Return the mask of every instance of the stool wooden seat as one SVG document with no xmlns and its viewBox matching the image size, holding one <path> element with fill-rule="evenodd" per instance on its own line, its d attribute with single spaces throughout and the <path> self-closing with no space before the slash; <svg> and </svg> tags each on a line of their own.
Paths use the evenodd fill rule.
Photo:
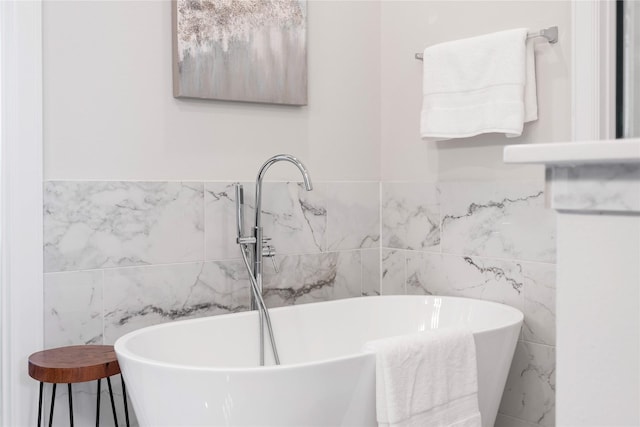
<svg viewBox="0 0 640 427">
<path fill-rule="evenodd" d="M 38 381 L 50 383 L 76 383 L 96 380 L 109 377 L 121 373 L 113 346 L 105 345 L 83 345 L 81 346 L 71 346 L 51 349 L 35 353 L 29 357 L 29 375 Z"/>
<path fill-rule="evenodd" d="M 44 383 L 53 383 L 49 426 L 52 425 L 56 388 L 56 384 L 68 383 L 69 395 L 69 403 L 70 425 L 73 426 L 73 409 L 71 384 L 98 380 L 97 394 L 96 427 L 99 423 L 100 407 L 100 385 L 101 379 L 106 378 L 107 380 L 115 425 L 118 426 L 110 376 L 121 374 L 120 369 L 113 346 L 107 345 L 78 345 L 50 349 L 38 352 L 31 355 L 28 360 L 28 371 L 30 376 L 40 382 L 39 406 L 38 411 L 38 426 L 41 426 L 42 410 L 43 388 Z M 124 380 L 122 380 L 123 397 L 126 420 L 126 425 L 129 426 L 129 421 Z"/>
</svg>

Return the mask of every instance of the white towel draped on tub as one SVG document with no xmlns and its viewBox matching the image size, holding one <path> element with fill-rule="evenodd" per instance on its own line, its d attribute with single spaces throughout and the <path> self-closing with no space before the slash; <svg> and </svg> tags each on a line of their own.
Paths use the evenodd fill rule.
<svg viewBox="0 0 640 427">
<path fill-rule="evenodd" d="M 437 329 L 419 333 L 372 341 L 366 344 L 365 350 L 376 352 L 376 409 L 379 426 L 408 427 L 481 427 L 481 420 L 477 397 L 477 371 L 474 339 L 470 331 L 455 329 Z"/>
<path fill-rule="evenodd" d="M 421 137 L 433 141 L 468 137 L 491 132 L 504 133 L 508 136 L 521 136 L 524 123 L 537 119 L 537 105 L 535 79 L 535 60 L 532 41 L 527 42 L 527 29 L 521 28 L 471 38 L 438 44 L 425 49 L 423 56 L 423 106 L 421 114 Z"/>
</svg>

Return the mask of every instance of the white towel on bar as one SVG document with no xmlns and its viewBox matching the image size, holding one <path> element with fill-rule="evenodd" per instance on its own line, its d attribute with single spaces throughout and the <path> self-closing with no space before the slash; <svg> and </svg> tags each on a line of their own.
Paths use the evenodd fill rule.
<svg viewBox="0 0 640 427">
<path fill-rule="evenodd" d="M 424 332 L 371 341 L 365 345 L 365 351 L 374 351 L 376 355 L 376 411 L 379 426 L 408 427 L 481 427 L 481 420 L 477 397 L 477 370 L 474 338 L 470 331 L 455 329 L 437 329 Z"/>
<path fill-rule="evenodd" d="M 423 106 L 421 114 L 421 135 L 424 139 L 434 141 L 469 137 L 484 133 L 503 133 L 509 136 L 520 136 L 525 122 L 537 120 L 537 101 L 536 97 L 534 41 L 527 42 L 527 28 L 519 28 L 471 38 L 438 44 L 425 49 L 423 56 Z"/>
</svg>

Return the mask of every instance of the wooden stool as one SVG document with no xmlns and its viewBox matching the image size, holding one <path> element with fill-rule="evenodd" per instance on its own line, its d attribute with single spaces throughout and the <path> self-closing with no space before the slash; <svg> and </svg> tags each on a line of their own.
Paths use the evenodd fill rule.
<svg viewBox="0 0 640 427">
<path fill-rule="evenodd" d="M 43 395 L 44 382 L 53 384 L 49 422 L 50 427 L 52 423 L 56 389 L 56 385 L 62 383 L 68 383 L 70 425 L 73 426 L 73 409 L 71 384 L 76 383 L 97 380 L 98 384 L 96 426 L 99 426 L 100 404 L 100 387 L 102 378 L 106 378 L 108 385 L 115 426 L 118 426 L 110 377 L 117 374 L 121 375 L 126 424 L 129 427 L 129 420 L 125 385 L 113 347 L 109 345 L 81 345 L 56 348 L 34 353 L 29 358 L 29 375 L 40 382 L 38 416 L 38 427 L 41 427 Z"/>
</svg>

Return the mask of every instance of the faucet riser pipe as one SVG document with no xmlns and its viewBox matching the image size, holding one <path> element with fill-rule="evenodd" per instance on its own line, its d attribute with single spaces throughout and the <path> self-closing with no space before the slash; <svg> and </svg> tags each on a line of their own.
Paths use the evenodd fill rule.
<svg viewBox="0 0 640 427">
<path fill-rule="evenodd" d="M 245 247 L 241 244 L 241 252 L 244 263 L 248 271 L 250 280 L 253 298 L 257 301 L 258 307 L 260 311 L 259 316 L 262 325 L 263 320 L 266 325 L 269 335 L 274 358 L 276 365 L 280 365 L 280 362 L 272 326 L 267 308 L 261 295 L 258 291 L 257 280 L 251 271 L 249 262 L 246 254 Z M 262 357 L 261 365 L 264 365 L 264 357 Z M 265 329 L 260 329 L 263 334 Z"/>
</svg>

